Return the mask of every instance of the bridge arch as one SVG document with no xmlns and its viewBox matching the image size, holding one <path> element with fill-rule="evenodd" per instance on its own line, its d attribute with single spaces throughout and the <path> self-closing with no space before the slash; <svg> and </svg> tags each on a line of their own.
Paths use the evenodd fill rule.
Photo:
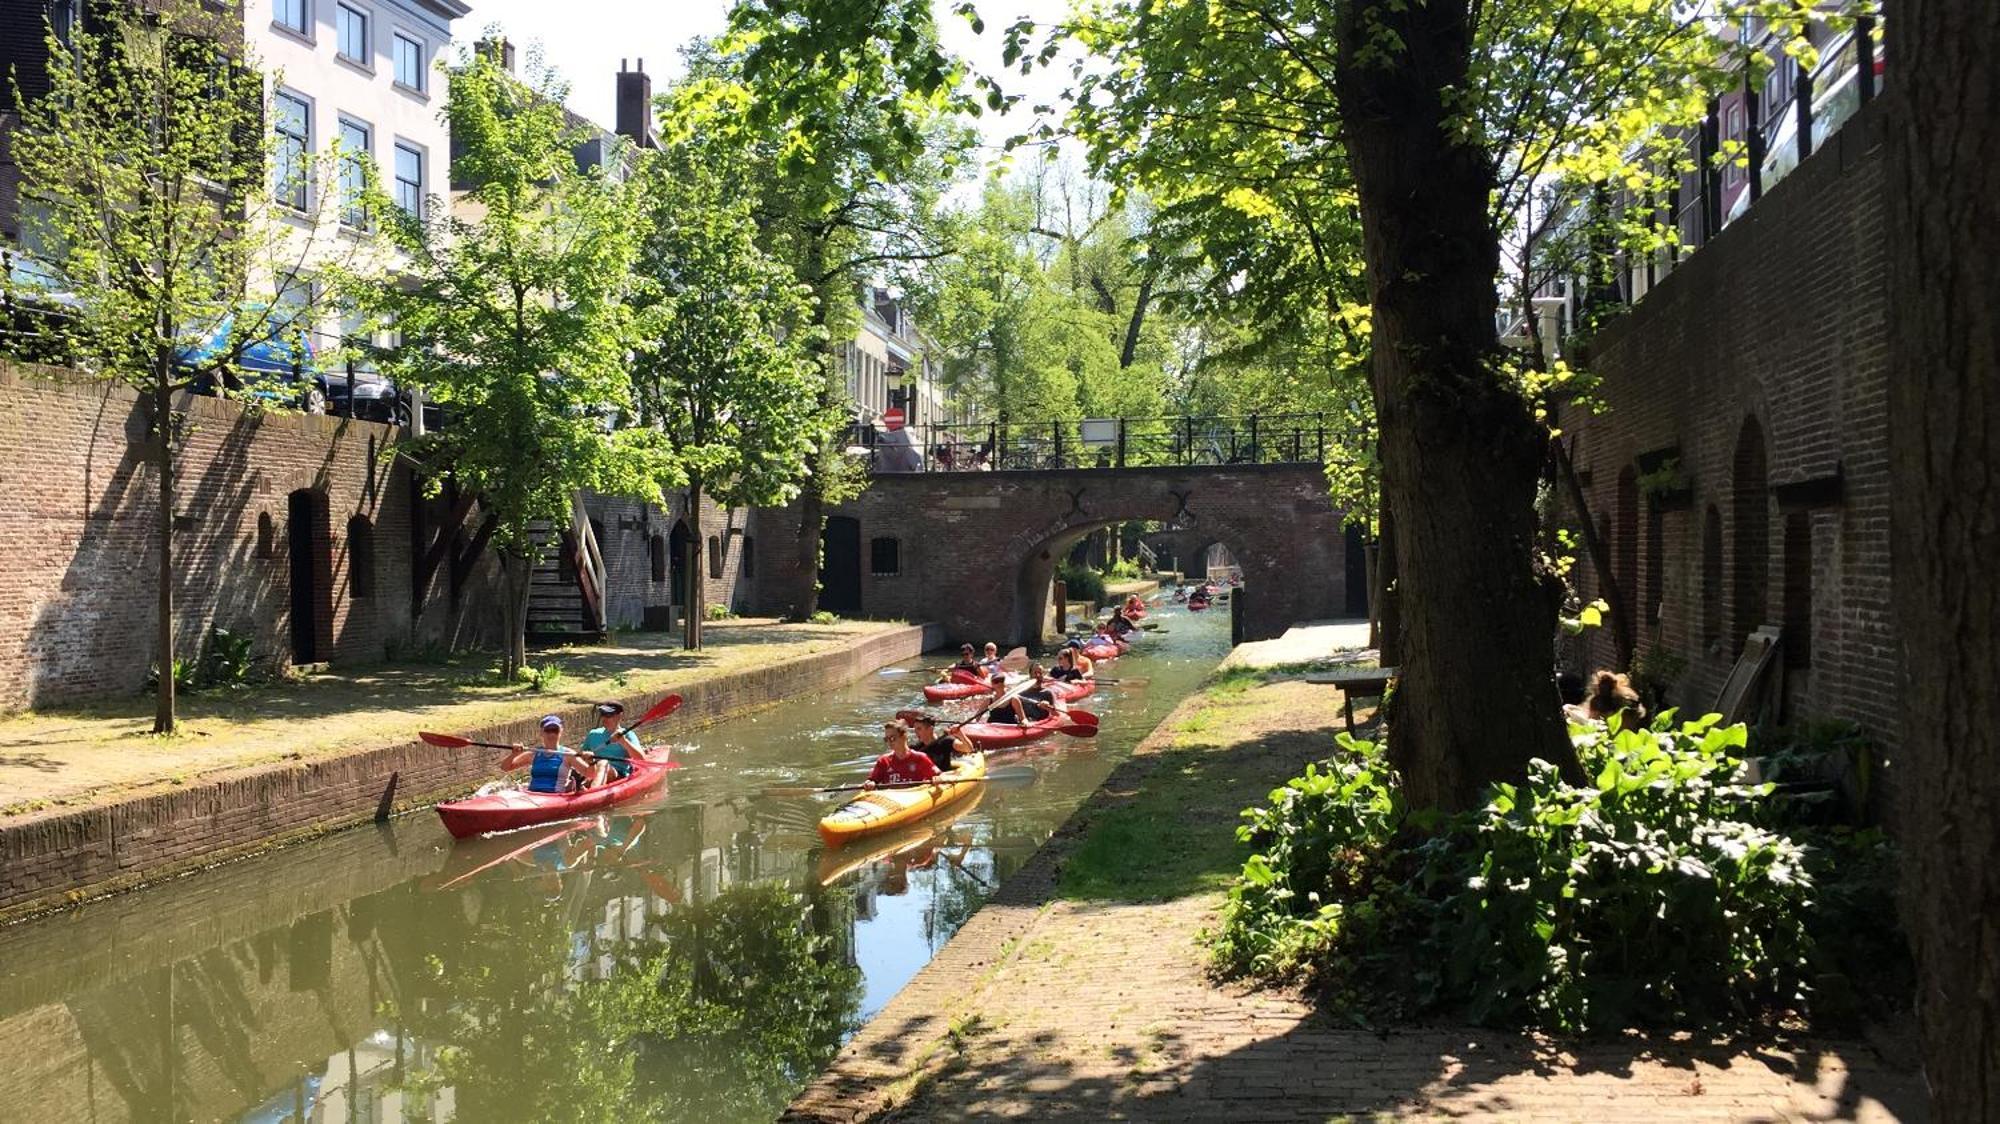
<svg viewBox="0 0 2000 1124">
<path fill-rule="evenodd" d="M 1245 604 L 1245 640 L 1273 637 L 1297 621 L 1342 616 L 1346 606 L 1347 571 L 1341 513 L 1330 504 L 1321 467 L 1297 463 L 894 474 L 878 475 L 862 496 L 830 513 L 854 519 L 863 538 L 894 537 L 902 543 L 899 573 L 861 575 L 861 614 L 939 622 L 956 639 L 1025 643 L 1042 637 L 1055 567 L 1069 548 L 1093 531 L 1127 521 L 1156 521 L 1186 535 L 1196 551 L 1219 541 L 1235 555 L 1251 593 Z"/>
</svg>

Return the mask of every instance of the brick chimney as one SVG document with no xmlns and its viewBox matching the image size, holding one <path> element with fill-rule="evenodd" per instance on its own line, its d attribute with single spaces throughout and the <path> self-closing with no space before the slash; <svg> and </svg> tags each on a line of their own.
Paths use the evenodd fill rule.
<svg viewBox="0 0 2000 1124">
<path fill-rule="evenodd" d="M 480 39 L 475 46 L 475 52 L 480 56 L 496 61 L 507 74 L 516 74 L 516 54 L 514 45 L 506 37 Z"/>
<path fill-rule="evenodd" d="M 616 79 L 615 132 L 632 140 L 640 149 L 658 149 L 650 78 L 644 68 L 644 59 L 640 58 L 636 69 L 627 69 L 626 60 L 621 58 L 621 67 Z"/>
</svg>

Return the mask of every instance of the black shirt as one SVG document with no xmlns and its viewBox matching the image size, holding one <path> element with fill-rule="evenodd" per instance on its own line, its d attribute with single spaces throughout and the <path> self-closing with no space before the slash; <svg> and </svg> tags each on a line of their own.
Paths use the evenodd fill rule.
<svg viewBox="0 0 2000 1124">
<path fill-rule="evenodd" d="M 920 750 L 930 757 L 940 771 L 947 771 L 952 767 L 955 745 L 953 737 L 949 735 L 941 735 L 935 739 L 922 745 Z"/>
</svg>

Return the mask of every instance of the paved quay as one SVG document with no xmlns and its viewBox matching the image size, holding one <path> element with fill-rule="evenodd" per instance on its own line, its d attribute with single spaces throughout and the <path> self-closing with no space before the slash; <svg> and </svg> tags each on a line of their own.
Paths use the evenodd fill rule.
<svg viewBox="0 0 2000 1124">
<path fill-rule="evenodd" d="M 1245 1121 L 1436 1119 L 1531 1121 L 1877 1121 L 1922 1119 L 1920 1080 L 1861 1042 L 1786 1039 L 1737 1042 L 1635 1037 L 1574 1046 L 1524 1034 L 1442 1025 L 1373 1031 L 1325 1022 L 1295 993 L 1218 984 L 1208 976 L 1198 937 L 1222 903 L 1222 862 L 1151 898 L 1118 894 L 1074 873 L 1091 855 L 1093 829 L 1142 804 L 1146 790 L 1206 766 L 1242 806 L 1327 751 L 1340 724 L 1338 691 L 1294 681 L 1239 686 L 1186 701 L 1054 838 L 847 1047 L 823 1075 L 794 1101 L 785 1119 L 796 1121 L 1108 1120 Z M 1229 831 L 1230 817 L 1219 801 L 1185 804 L 1177 814 L 1191 831 Z"/>
</svg>

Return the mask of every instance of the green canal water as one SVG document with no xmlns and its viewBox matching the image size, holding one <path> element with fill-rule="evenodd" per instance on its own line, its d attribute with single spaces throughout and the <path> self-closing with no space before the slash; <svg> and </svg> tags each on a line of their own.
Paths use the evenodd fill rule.
<svg viewBox="0 0 2000 1124">
<path fill-rule="evenodd" d="M 830 799 L 772 794 L 771 788 L 855 782 L 879 747 L 881 720 L 921 699 L 913 663 L 677 739 L 682 767 L 656 800 L 597 820 L 454 843 L 429 812 L 346 832 L 0 931 L 0 1121 L 322 1121 L 769 1120 L 900 988 L 1227 651 L 1228 613 L 1189 614 L 1169 605 L 1155 613 L 1161 632 L 1103 671 L 1120 680 L 1081 704 L 1104 719 L 1095 742 L 1057 737 L 1014 763 L 956 818 L 828 854 L 813 828 Z"/>
</svg>

